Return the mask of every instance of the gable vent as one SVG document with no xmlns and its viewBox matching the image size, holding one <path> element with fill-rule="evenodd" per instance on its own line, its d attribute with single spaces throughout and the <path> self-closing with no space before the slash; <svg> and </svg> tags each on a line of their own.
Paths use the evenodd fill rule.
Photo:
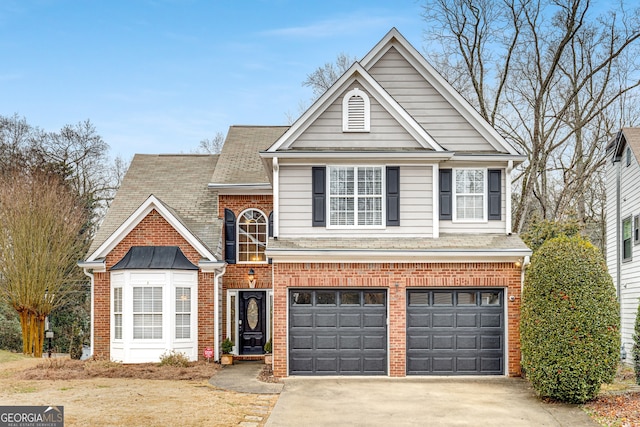
<svg viewBox="0 0 640 427">
<path fill-rule="evenodd" d="M 369 124 L 370 120 L 370 104 L 368 96 L 364 92 L 357 88 L 355 88 L 347 93 L 343 100 L 343 132 L 368 132 L 370 128 Z"/>
</svg>

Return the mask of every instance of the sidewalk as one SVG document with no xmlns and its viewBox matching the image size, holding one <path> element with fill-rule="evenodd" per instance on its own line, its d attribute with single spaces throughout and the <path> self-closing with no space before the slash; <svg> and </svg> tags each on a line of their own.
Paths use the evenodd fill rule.
<svg viewBox="0 0 640 427">
<path fill-rule="evenodd" d="M 284 383 L 268 383 L 260 381 L 257 378 L 265 364 L 261 361 L 237 361 L 232 365 L 224 365 L 220 371 L 208 381 L 210 384 L 221 389 L 244 393 L 265 394 L 279 394 L 284 387 Z"/>
</svg>

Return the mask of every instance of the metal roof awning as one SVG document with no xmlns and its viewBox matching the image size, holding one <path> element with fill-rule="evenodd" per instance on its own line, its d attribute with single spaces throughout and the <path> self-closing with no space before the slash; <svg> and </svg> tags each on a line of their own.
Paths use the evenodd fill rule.
<svg viewBox="0 0 640 427">
<path fill-rule="evenodd" d="M 111 268 L 111 270 L 140 269 L 152 269 L 193 270 L 198 270 L 198 267 L 189 261 L 179 247 L 175 246 L 132 246 L 122 259 Z"/>
</svg>

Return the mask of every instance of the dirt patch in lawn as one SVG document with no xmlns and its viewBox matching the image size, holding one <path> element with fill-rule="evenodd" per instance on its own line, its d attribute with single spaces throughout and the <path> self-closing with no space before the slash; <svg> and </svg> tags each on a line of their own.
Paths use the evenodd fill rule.
<svg viewBox="0 0 640 427">
<path fill-rule="evenodd" d="M 618 370 L 616 377 L 613 383 L 603 385 L 600 393 L 598 397 L 592 401 L 584 405 L 585 410 L 590 414 L 590 416 L 602 425 L 607 426 L 625 427 L 640 426 L 640 387 L 635 384 L 635 375 L 632 368 L 625 366 L 621 366 Z"/>
<path fill-rule="evenodd" d="M 193 363 L 186 367 L 162 366 L 155 364 L 125 365 L 113 362 L 94 360 L 86 362 L 60 358 L 44 360 L 26 358 L 0 364 L 0 401 L 4 405 L 64 405 L 65 426 L 165 426 L 170 425 L 193 426 L 209 425 L 224 426 L 236 426 L 248 416 L 262 417 L 258 425 L 263 425 L 276 402 L 278 395 L 262 395 L 239 393 L 216 389 L 208 383 L 208 379 L 216 373 L 219 368 L 217 364 L 201 362 Z"/>
</svg>

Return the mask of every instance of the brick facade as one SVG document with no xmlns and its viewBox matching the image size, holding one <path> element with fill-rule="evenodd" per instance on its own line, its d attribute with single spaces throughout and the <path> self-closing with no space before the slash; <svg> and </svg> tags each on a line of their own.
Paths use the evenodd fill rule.
<svg viewBox="0 0 640 427">
<path fill-rule="evenodd" d="M 521 293 L 521 270 L 512 263 L 323 263 L 276 263 L 274 267 L 274 322 L 273 343 L 274 363 L 273 367 L 274 375 L 278 377 L 287 377 L 287 355 L 286 340 L 288 335 L 287 326 L 287 295 L 289 288 L 302 287 L 306 288 L 323 287 L 383 288 L 388 290 L 389 343 L 390 377 L 404 377 L 406 370 L 406 290 L 410 288 L 465 287 L 481 288 L 488 287 L 505 289 L 505 303 L 507 307 L 506 331 L 508 354 L 508 376 L 520 376 L 520 344 L 519 328 Z"/>
<path fill-rule="evenodd" d="M 153 210 L 126 236 L 119 243 L 106 257 L 106 273 L 95 273 L 94 278 L 94 356 L 102 358 L 110 358 L 110 312 L 111 308 L 110 293 L 110 268 L 118 262 L 128 251 L 133 246 L 178 246 L 190 262 L 196 265 L 202 257 L 157 211 Z M 214 273 L 205 273 L 198 271 L 198 357 L 203 358 L 204 347 L 213 347 L 214 339 Z"/>
</svg>

